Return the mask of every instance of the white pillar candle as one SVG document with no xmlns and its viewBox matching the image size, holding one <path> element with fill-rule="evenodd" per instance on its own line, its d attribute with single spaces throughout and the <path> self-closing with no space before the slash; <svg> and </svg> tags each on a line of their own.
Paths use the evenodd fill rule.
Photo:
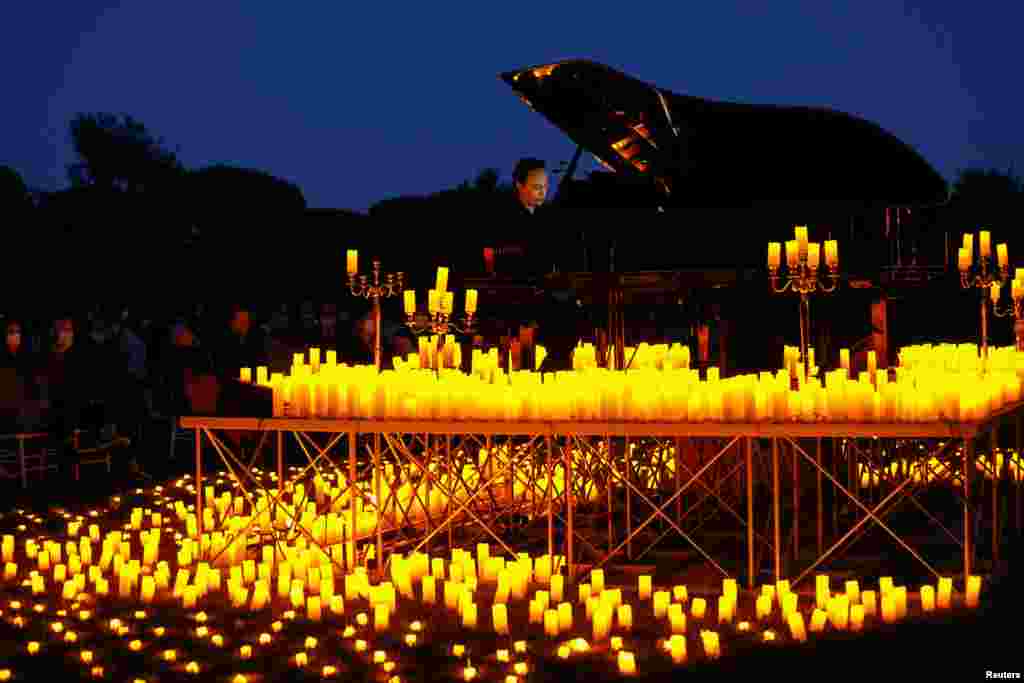
<svg viewBox="0 0 1024 683">
<path fill-rule="evenodd" d="M 640 600 L 647 600 L 651 598 L 652 592 L 652 577 L 649 575 L 640 575 L 638 579 L 638 596 Z"/>
<path fill-rule="evenodd" d="M 492 606 L 492 619 L 495 632 L 499 635 L 509 635 L 508 610 L 507 605 L 503 604 L 496 604 Z"/>
</svg>

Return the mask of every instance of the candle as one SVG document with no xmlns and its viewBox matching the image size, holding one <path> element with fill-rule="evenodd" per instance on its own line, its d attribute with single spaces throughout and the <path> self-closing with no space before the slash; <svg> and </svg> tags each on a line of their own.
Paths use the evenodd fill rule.
<svg viewBox="0 0 1024 683">
<path fill-rule="evenodd" d="M 655 618 L 664 618 L 666 614 L 671 601 L 669 592 L 665 591 L 658 591 L 654 593 L 653 600 L 653 607 Z"/>
<path fill-rule="evenodd" d="M 618 628 L 620 628 L 624 631 L 633 631 L 633 607 L 629 605 L 618 605 L 617 613 L 618 619 Z"/>
<path fill-rule="evenodd" d="M 864 591 L 861 595 L 861 602 L 864 608 L 865 616 L 872 617 L 877 613 L 877 606 L 876 593 L 873 591 Z"/>
<path fill-rule="evenodd" d="M 706 601 L 702 598 L 695 598 L 692 603 L 691 614 L 695 619 L 703 619 L 706 612 Z"/>
<path fill-rule="evenodd" d="M 1000 296 L 1001 288 L 1001 283 L 997 281 L 990 284 L 990 293 L 991 299 L 993 304 L 997 304 Z"/>
<path fill-rule="evenodd" d="M 861 599 L 859 587 L 859 583 L 855 580 L 849 580 L 845 582 L 846 595 L 851 605 L 860 602 Z"/>
<path fill-rule="evenodd" d="M 438 314 L 441 310 L 441 294 L 437 289 L 428 290 L 428 311 L 432 314 Z"/>
<path fill-rule="evenodd" d="M 652 592 L 652 577 L 649 575 L 640 575 L 638 579 L 638 596 L 640 600 L 647 600 L 651 598 Z"/>
<path fill-rule="evenodd" d="M 465 310 L 467 314 L 473 314 L 477 311 L 478 295 L 478 290 L 474 289 L 467 289 L 465 297 Z"/>
<path fill-rule="evenodd" d="M 850 349 L 840 349 L 840 368 L 847 371 L 847 376 L 849 375 L 850 367 Z"/>
<path fill-rule="evenodd" d="M 808 228 L 805 226 L 796 226 L 794 230 L 795 237 L 801 257 L 808 255 Z"/>
<path fill-rule="evenodd" d="M 948 578 L 939 578 L 936 605 L 938 609 L 950 609 L 951 605 L 952 579 Z"/>
<path fill-rule="evenodd" d="M 686 630 L 686 619 L 682 604 L 675 603 L 669 606 L 668 614 L 671 632 L 677 634 L 685 634 Z"/>
<path fill-rule="evenodd" d="M 718 598 L 718 619 L 719 623 L 731 623 L 733 619 L 735 606 L 732 598 L 726 594 Z"/>
<path fill-rule="evenodd" d="M 934 611 L 936 606 L 935 593 L 935 587 L 928 585 L 920 587 L 920 597 L 922 609 L 926 614 Z"/>
<path fill-rule="evenodd" d="M 544 610 L 540 602 L 532 599 L 529 603 L 529 624 L 539 624 L 543 623 L 543 614 Z"/>
<path fill-rule="evenodd" d="M 390 606 L 387 604 L 377 604 L 374 609 L 374 629 L 376 633 L 385 633 L 388 629 L 390 618 Z M 475 607 L 474 609 L 474 617 L 475 615 Z"/>
<path fill-rule="evenodd" d="M 244 367 L 240 369 L 240 382 L 245 383 L 251 383 L 252 379 L 252 369 L 248 367 Z M 136 525 L 134 515 L 133 516 L 133 527 L 136 528 L 140 525 Z M 141 518 L 139 521 L 141 522 Z"/>
<path fill-rule="evenodd" d="M 758 620 L 762 620 L 766 619 L 770 616 L 772 609 L 772 601 L 770 596 L 763 594 L 756 599 L 756 616 Z"/>
<path fill-rule="evenodd" d="M 966 587 L 966 606 L 972 608 L 978 607 L 981 584 L 981 576 L 969 576 Z"/>
<path fill-rule="evenodd" d="M 802 615 L 798 612 L 790 613 L 787 619 L 787 623 L 790 629 L 790 632 L 793 639 L 799 642 L 805 642 L 807 638 L 804 621 Z"/>
<path fill-rule="evenodd" d="M 811 621 L 809 627 L 809 631 L 812 633 L 820 633 L 824 632 L 825 626 L 828 616 L 824 610 L 820 609 L 816 609 L 812 611 Z"/>
<path fill-rule="evenodd" d="M 673 634 L 669 640 L 669 649 L 671 658 L 675 664 L 681 664 L 685 663 L 687 657 L 686 642 L 685 636 L 678 634 Z"/>
<path fill-rule="evenodd" d="M 563 602 L 558 605 L 557 609 L 559 620 L 559 631 L 565 633 L 571 631 L 573 624 L 573 611 L 571 603 Z"/>
<path fill-rule="evenodd" d="M 965 272 L 969 270 L 971 263 L 971 256 L 970 251 L 966 248 L 958 248 L 958 267 L 961 272 Z"/>
<path fill-rule="evenodd" d="M 446 267 L 440 267 L 437 269 L 436 284 L 436 291 L 443 293 L 447 291 L 449 269 Z"/>
<path fill-rule="evenodd" d="M 849 618 L 849 626 L 851 631 L 855 632 L 859 632 L 863 630 L 863 626 L 865 614 L 865 609 L 863 605 L 854 605 L 850 607 Z"/>
<path fill-rule="evenodd" d="M 807 255 L 808 266 L 813 269 L 817 269 L 820 264 L 820 243 L 809 243 Z"/>
<path fill-rule="evenodd" d="M 600 642 L 606 640 L 610 634 L 613 617 L 613 607 L 609 604 L 602 604 L 597 607 L 593 615 L 593 627 L 592 631 L 594 642 Z"/>
<path fill-rule="evenodd" d="M 307 616 L 310 621 L 317 622 L 321 621 L 322 615 L 322 609 L 321 598 L 317 596 L 312 596 L 307 599 L 306 605 L 307 611 Z"/>
<path fill-rule="evenodd" d="M 559 634 L 559 620 L 557 610 L 549 609 L 544 612 L 543 622 L 545 635 L 552 638 L 557 638 Z"/>
<path fill-rule="evenodd" d="M 882 595 L 881 606 L 882 618 L 885 623 L 894 623 L 896 620 L 896 608 L 894 595 L 891 591 Z"/>
<path fill-rule="evenodd" d="M 982 258 L 986 258 L 991 257 L 991 235 L 989 231 L 985 230 L 981 230 L 979 236 L 979 253 Z"/>
<path fill-rule="evenodd" d="M 358 272 L 358 254 L 357 250 L 347 250 L 347 273 L 352 276 Z"/>
<path fill-rule="evenodd" d="M 558 603 L 563 601 L 564 593 L 564 576 L 560 574 L 556 574 L 551 577 L 550 584 L 550 599 L 552 603 Z"/>
<path fill-rule="evenodd" d="M 790 240 L 785 243 L 787 264 L 791 268 L 796 268 L 799 263 L 799 248 L 797 240 Z"/>
<path fill-rule="evenodd" d="M 626 651 L 619 651 L 617 658 L 618 669 L 620 674 L 626 676 L 631 676 L 636 675 L 637 672 L 634 654 Z"/>
<path fill-rule="evenodd" d="M 1008 266 L 1008 248 L 1006 243 L 1001 243 L 997 245 L 997 258 L 998 264 L 1001 269 L 1006 269 Z"/>
<path fill-rule="evenodd" d="M 838 266 L 838 242 L 835 240 L 825 240 L 825 258 L 826 264 L 829 268 L 835 270 Z"/>
<path fill-rule="evenodd" d="M 407 316 L 414 316 L 416 312 L 416 301 L 415 290 L 411 289 L 403 291 L 404 309 Z"/>
<path fill-rule="evenodd" d="M 477 608 L 476 604 L 469 602 L 463 606 L 462 621 L 463 627 L 469 629 L 475 629 L 477 625 Z"/>
<path fill-rule="evenodd" d="M 768 266 L 770 270 L 776 270 L 780 267 L 781 259 L 781 243 L 777 242 L 770 242 L 768 245 Z"/>
<path fill-rule="evenodd" d="M 499 635 L 509 635 L 509 629 L 507 605 L 503 604 L 494 604 L 492 607 L 492 619 L 495 632 Z"/>
</svg>

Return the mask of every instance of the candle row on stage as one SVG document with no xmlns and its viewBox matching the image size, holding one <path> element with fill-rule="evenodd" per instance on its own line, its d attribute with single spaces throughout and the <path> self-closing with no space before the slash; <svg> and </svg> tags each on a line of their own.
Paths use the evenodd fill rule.
<svg viewBox="0 0 1024 683">
<path fill-rule="evenodd" d="M 378 374 L 373 366 L 339 366 L 330 355 L 326 364 L 296 362 L 290 374 L 269 377 L 259 368 L 256 376 L 274 391 L 274 417 L 518 421 L 541 420 L 569 421 L 756 422 L 866 422 L 899 423 L 982 421 L 1006 405 L 1020 400 L 1024 353 L 999 349 L 992 356 L 1002 363 L 980 372 L 961 365 L 956 370 L 930 358 L 941 358 L 946 350 L 940 346 L 929 356 L 921 349 L 910 349 L 907 366 L 900 366 L 891 376 L 888 370 L 862 371 L 853 379 L 846 368 L 827 372 L 823 380 L 813 377 L 792 387 L 789 369 L 723 378 L 711 367 L 703 375 L 697 370 L 675 367 L 675 362 L 620 372 L 597 368 L 555 373 L 507 372 L 494 368 L 468 375 L 453 369 L 385 371 Z M 252 376 L 243 370 L 242 379 Z"/>
</svg>

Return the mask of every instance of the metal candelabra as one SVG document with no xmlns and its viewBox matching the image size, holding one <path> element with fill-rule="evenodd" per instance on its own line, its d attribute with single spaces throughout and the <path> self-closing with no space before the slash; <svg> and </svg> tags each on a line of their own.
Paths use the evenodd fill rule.
<svg viewBox="0 0 1024 683">
<path fill-rule="evenodd" d="M 1001 318 L 1011 316 L 1015 319 L 1014 328 L 1017 351 L 1024 351 L 1024 281 L 1020 280 L 1015 280 L 1012 284 L 1011 295 L 1011 304 L 1004 309 L 1000 309 L 998 305 L 998 296 L 993 294 L 993 314 L 997 317 Z"/>
<path fill-rule="evenodd" d="M 825 258 L 827 270 L 827 281 L 819 280 L 819 275 L 821 256 L 821 243 L 808 243 L 806 227 L 796 227 L 796 239 L 786 242 L 787 271 L 780 275 L 781 255 L 781 243 L 769 243 L 768 264 L 769 277 L 772 291 L 778 295 L 789 291 L 799 295 L 800 329 L 800 349 L 805 381 L 809 378 L 811 369 L 808 360 L 808 351 L 810 331 L 809 304 L 810 295 L 816 293 L 828 294 L 837 290 L 840 276 L 838 269 L 838 243 L 834 240 L 825 241 Z"/>
<path fill-rule="evenodd" d="M 978 288 L 981 293 L 980 301 L 981 353 L 983 361 L 988 358 L 988 307 L 993 285 L 1003 285 L 1009 280 L 1009 273 L 1007 249 L 1005 244 L 997 245 L 998 266 L 993 265 L 990 244 L 990 232 L 981 230 L 980 234 L 977 264 L 974 263 L 973 234 L 964 234 L 963 247 L 959 250 L 958 259 L 961 287 L 965 289 Z M 1000 317 L 1007 315 L 1007 310 Z"/>
<path fill-rule="evenodd" d="M 461 323 L 457 322 L 450 317 L 450 313 L 446 311 L 437 311 L 429 313 L 425 320 L 419 319 L 415 311 L 411 312 L 406 311 L 406 325 L 414 334 L 419 335 L 427 333 L 438 335 L 452 334 L 471 335 L 476 332 L 476 318 L 473 312 L 467 312 Z"/>
<path fill-rule="evenodd" d="M 374 362 L 377 372 L 381 372 L 382 360 L 382 330 L 381 299 L 396 296 L 402 292 L 404 274 L 400 272 L 394 273 L 382 273 L 380 260 L 372 260 L 372 280 L 366 275 L 357 274 L 356 252 L 350 250 L 348 254 L 348 272 L 349 288 L 352 295 L 370 300 L 373 307 L 372 311 L 374 323 Z"/>
<path fill-rule="evenodd" d="M 428 291 L 428 317 L 424 320 L 417 317 L 416 295 L 414 290 L 407 290 L 404 294 L 404 309 L 406 316 L 406 326 L 416 335 L 431 333 L 438 335 L 454 334 L 471 335 L 475 333 L 476 313 L 478 297 L 478 290 L 469 288 L 465 292 L 465 316 L 460 323 L 452 318 L 454 307 L 454 293 L 447 290 L 449 269 L 443 266 L 438 268 L 435 288 Z"/>
</svg>

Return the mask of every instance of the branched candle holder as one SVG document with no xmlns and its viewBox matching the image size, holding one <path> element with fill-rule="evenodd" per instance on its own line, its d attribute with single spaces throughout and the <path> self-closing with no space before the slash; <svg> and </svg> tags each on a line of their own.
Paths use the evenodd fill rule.
<svg viewBox="0 0 1024 683">
<path fill-rule="evenodd" d="M 431 333 L 437 335 L 453 334 L 472 335 L 476 333 L 476 316 L 470 312 L 466 314 L 461 324 L 451 319 L 448 312 L 439 311 L 430 313 L 425 321 L 418 319 L 416 313 L 406 313 L 406 326 L 416 335 Z"/>
<path fill-rule="evenodd" d="M 1001 290 L 1001 283 L 992 284 L 993 314 L 999 318 L 1011 316 L 1015 319 L 1014 328 L 1017 351 L 1024 351 L 1024 275 L 1019 268 L 1018 274 L 1011 284 L 1011 303 L 1006 309 L 1000 309 L 998 305 L 999 294 Z"/>
<path fill-rule="evenodd" d="M 780 275 L 782 244 L 777 242 L 768 243 L 768 263 L 769 279 L 773 293 L 780 294 L 790 291 L 800 296 L 800 349 L 805 381 L 809 378 L 810 369 L 808 360 L 809 332 L 810 328 L 809 313 L 809 296 L 815 293 L 831 294 L 838 288 L 840 275 L 838 269 L 838 241 L 829 239 L 824 243 L 827 272 L 827 281 L 820 280 L 821 244 L 808 242 L 807 227 L 797 226 L 795 230 L 795 240 L 786 241 L 787 273 Z"/>
<path fill-rule="evenodd" d="M 403 272 L 391 273 L 382 273 L 380 260 L 372 260 L 372 280 L 366 275 L 358 275 L 358 252 L 354 250 L 347 250 L 347 268 L 350 293 L 354 296 L 368 299 L 372 302 L 375 331 L 374 348 L 374 362 L 377 372 L 381 372 L 382 360 L 382 319 L 380 303 L 381 299 L 396 296 L 403 291 Z"/>
<path fill-rule="evenodd" d="M 438 335 L 454 334 L 471 335 L 476 331 L 476 313 L 478 294 L 476 289 L 467 289 L 465 297 L 465 315 L 459 323 L 451 317 L 454 307 L 454 293 L 447 291 L 448 269 L 441 266 L 438 270 L 436 288 L 428 291 L 428 316 L 426 320 L 418 320 L 416 307 L 415 290 L 405 290 L 404 295 L 404 308 L 406 316 L 406 326 L 416 335 L 431 333 Z"/>
<path fill-rule="evenodd" d="M 991 251 L 991 236 L 989 231 L 981 230 L 979 234 L 978 262 L 974 263 L 973 234 L 968 232 L 963 235 L 963 245 L 958 252 L 958 259 L 961 287 L 965 289 L 977 288 L 981 291 L 980 305 L 981 345 L 982 360 L 988 360 L 988 308 L 990 295 L 995 303 L 999 289 L 995 290 L 996 294 L 992 297 L 993 285 L 1001 286 L 1009 280 L 1008 254 L 1007 245 L 1004 243 L 997 245 L 997 259 L 998 267 L 993 267 Z M 998 317 L 1004 317 L 1007 313 Z"/>
</svg>

